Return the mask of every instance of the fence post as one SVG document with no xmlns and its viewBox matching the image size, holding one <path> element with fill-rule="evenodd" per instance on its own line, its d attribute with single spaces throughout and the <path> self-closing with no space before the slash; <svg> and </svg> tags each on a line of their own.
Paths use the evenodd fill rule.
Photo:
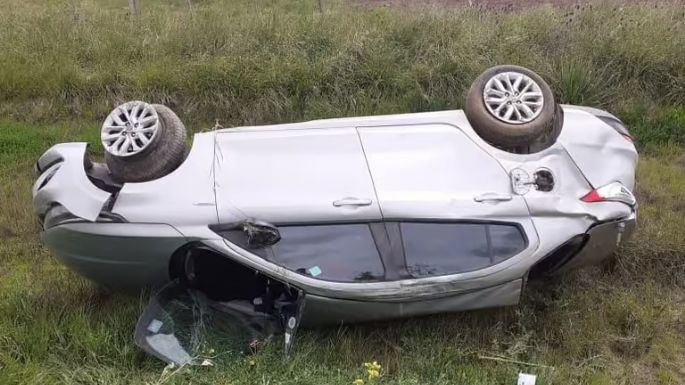
<svg viewBox="0 0 685 385">
<path fill-rule="evenodd" d="M 132 19 L 133 17 L 134 19 L 137 15 L 137 0 L 129 0 L 129 5 Z"/>
</svg>

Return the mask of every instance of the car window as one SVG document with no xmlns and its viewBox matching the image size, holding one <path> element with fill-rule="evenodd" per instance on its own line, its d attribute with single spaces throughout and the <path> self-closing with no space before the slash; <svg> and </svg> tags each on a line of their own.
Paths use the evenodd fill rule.
<svg viewBox="0 0 685 385">
<path fill-rule="evenodd" d="M 281 238 L 279 242 L 272 246 L 272 257 L 274 262 L 296 272 L 316 278 L 325 280 L 347 282 L 372 281 L 383 280 L 384 270 L 378 251 L 368 224 L 345 224 L 340 225 L 283 226 L 279 227 Z"/>
<path fill-rule="evenodd" d="M 263 258 L 267 258 L 268 256 L 267 248 L 262 247 L 258 248 L 250 247 L 248 241 L 248 237 L 242 229 L 231 229 L 229 230 L 218 230 L 217 232 L 223 237 L 233 243 L 244 249 L 248 250 L 252 253 L 257 255 Z"/>
<path fill-rule="evenodd" d="M 475 270 L 487 267 L 517 254 L 525 248 L 525 240 L 518 227 L 511 225 L 503 225 L 468 223 L 417 223 L 408 222 L 400 224 L 401 233 L 407 269 L 410 274 L 415 277 L 451 274 Z"/>
<path fill-rule="evenodd" d="M 523 251 L 526 247 L 526 241 L 518 227 L 511 225 L 488 225 L 490 236 L 493 263 L 499 263 Z"/>
</svg>

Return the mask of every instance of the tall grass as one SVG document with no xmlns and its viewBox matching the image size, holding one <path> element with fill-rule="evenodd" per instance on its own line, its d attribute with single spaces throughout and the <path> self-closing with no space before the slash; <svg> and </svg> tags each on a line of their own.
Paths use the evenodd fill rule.
<svg viewBox="0 0 685 385">
<path fill-rule="evenodd" d="M 185 0 L 140 0 L 141 17 L 131 21 L 125 0 L 0 0 L 0 384 L 243 384 L 349 384 L 359 375 L 361 362 L 376 360 L 384 366 L 379 384 L 512 384 L 520 371 L 537 374 L 539 384 L 649 384 L 672 385 L 685 383 L 685 158 L 685 9 L 681 6 L 606 6 L 563 9 L 546 8 L 512 13 L 468 9 L 357 10 L 325 0 L 324 14 L 318 13 L 316 0 L 222 0 L 194 0 L 191 13 Z M 560 101 L 603 107 L 619 113 L 643 146 L 638 170 L 639 230 L 617 256 L 602 267 L 582 270 L 539 288 L 529 285 L 521 306 L 376 324 L 300 331 L 292 360 L 283 360 L 278 339 L 263 352 L 212 368 L 189 368 L 168 379 L 159 376 L 164 365 L 135 348 L 132 329 L 146 299 L 102 293 L 56 262 L 40 243 L 30 201 L 31 164 L 51 143 L 78 140 L 98 143 L 97 123 L 119 100 L 140 99 L 169 104 L 196 127 L 219 118 L 224 125 L 291 121 L 322 117 L 459 108 L 472 79 L 488 66 L 503 63 L 521 64 L 539 72 L 551 83 Z M 481 356 L 500 356 L 514 361 L 494 362 Z"/>
<path fill-rule="evenodd" d="M 140 99 L 169 104 L 188 121 L 204 123 L 219 119 L 228 126 L 338 116 L 406 112 L 460 108 L 471 81 L 488 66 L 510 62 L 532 68 L 550 81 L 560 101 L 604 107 L 624 115 L 637 108 L 650 112 L 657 105 L 668 110 L 685 105 L 685 7 L 674 5 L 587 6 L 564 9 L 545 7 L 513 14 L 469 8 L 430 8 L 415 12 L 387 9 L 360 10 L 327 2 L 324 13 L 317 12 L 316 0 L 271 2 L 205 0 L 196 4 L 191 13 L 182 1 L 175 7 L 150 0 L 135 21 L 130 19 L 125 2 L 78 1 L 34 1 L 3 0 L 0 23 L 0 117 L 38 122 L 77 117 L 99 121 L 119 100 Z M 651 140 L 685 139 L 682 129 L 656 137 L 645 134 Z"/>
</svg>

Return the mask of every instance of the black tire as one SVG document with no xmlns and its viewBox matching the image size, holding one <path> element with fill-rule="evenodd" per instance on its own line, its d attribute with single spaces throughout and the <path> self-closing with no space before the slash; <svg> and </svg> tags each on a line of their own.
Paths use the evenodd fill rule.
<svg viewBox="0 0 685 385">
<path fill-rule="evenodd" d="M 475 132 L 485 141 L 499 148 L 509 150 L 534 146 L 543 139 L 550 138 L 556 139 L 555 130 L 555 123 L 559 115 L 559 110 L 550 86 L 536 73 L 523 67 L 510 65 L 503 65 L 490 68 L 481 74 L 473 83 L 467 95 L 465 110 L 466 116 Z M 505 72 L 515 72 L 523 74 L 534 81 L 540 88 L 543 99 L 541 110 L 538 115 L 531 120 L 524 123 L 508 123 L 502 120 L 489 111 L 484 99 L 484 92 L 487 82 L 496 75 Z"/>
<path fill-rule="evenodd" d="M 159 132 L 147 148 L 133 156 L 120 157 L 105 151 L 105 160 L 113 179 L 123 183 L 128 182 L 143 182 L 158 179 L 172 172 L 183 162 L 185 155 L 186 128 L 176 114 L 170 109 L 164 105 L 154 104 L 152 106 L 158 114 L 160 122 Z"/>
</svg>

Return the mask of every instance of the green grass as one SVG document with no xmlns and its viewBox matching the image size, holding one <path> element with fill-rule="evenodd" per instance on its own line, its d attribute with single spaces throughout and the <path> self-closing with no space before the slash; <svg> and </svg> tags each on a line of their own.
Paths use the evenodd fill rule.
<svg viewBox="0 0 685 385">
<path fill-rule="evenodd" d="M 354 10 L 324 0 L 326 12 L 318 14 L 315 1 L 194 1 L 194 12 L 188 13 L 186 1 L 142 1 L 141 19 L 130 23 L 125 1 L 36 1 L 0 0 L 0 205 L 0 384 L 349 384 L 362 374 L 361 363 L 376 360 L 383 366 L 380 384 L 513 384 L 519 370 L 539 374 L 538 384 L 685 384 L 685 107 L 685 20 L 682 8 L 628 6 L 616 10 L 612 5 L 568 10 L 545 8 L 510 15 L 473 9 L 397 11 L 393 10 Z M 39 226 L 32 213 L 29 190 L 34 179 L 31 168 L 37 157 L 53 143 L 85 140 L 98 150 L 98 122 L 117 101 L 137 98 L 169 104 L 197 131 L 217 118 L 227 125 L 285 122 L 324 117 L 460 108 L 466 88 L 480 71 L 496 63 L 514 63 L 531 67 L 547 77 L 562 101 L 610 108 L 629 124 L 641 150 L 637 194 L 641 203 L 638 232 L 610 263 L 567 275 L 556 282 L 528 287 L 521 306 L 380 323 L 300 331 L 293 359 L 283 360 L 279 342 L 260 353 L 211 368 L 189 368 L 170 377 L 162 376 L 163 364 L 139 351 L 133 343 L 133 326 L 148 296 L 104 293 L 57 263 L 39 241 Z M 546 366 L 530 366 L 481 358 L 493 355 Z"/>
</svg>

